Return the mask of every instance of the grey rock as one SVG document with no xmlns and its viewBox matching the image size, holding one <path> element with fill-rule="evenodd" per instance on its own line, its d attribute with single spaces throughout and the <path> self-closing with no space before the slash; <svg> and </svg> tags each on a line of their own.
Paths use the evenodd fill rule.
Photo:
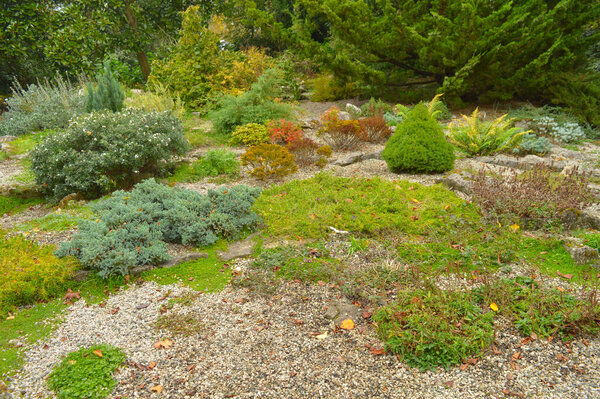
<svg viewBox="0 0 600 399">
<path fill-rule="evenodd" d="M 359 162 L 370 159 L 381 159 L 381 151 L 373 153 L 355 155 L 348 158 L 340 159 L 337 160 L 331 163 L 334 165 L 341 166 L 346 166 Z"/>
<path fill-rule="evenodd" d="M 600 204 L 594 204 L 589 206 L 582 211 L 580 215 L 580 222 L 579 224 L 583 227 L 587 227 L 595 229 L 600 229 Z"/>
<path fill-rule="evenodd" d="M 4 136 L 0 136 L 0 143 L 8 143 L 13 141 L 17 139 L 17 137 L 12 135 L 2 135 Z"/>
<path fill-rule="evenodd" d="M 575 240 L 567 240 L 564 244 L 565 249 L 567 250 L 576 264 L 586 264 L 595 260 L 599 259 L 599 253 L 597 249 L 590 247 L 579 242 Z"/>
<path fill-rule="evenodd" d="M 166 262 L 160 265 L 144 265 L 138 266 L 130 270 L 130 274 L 135 276 L 140 274 L 143 272 L 157 268 L 169 268 L 185 262 L 199 259 L 208 257 L 208 254 L 201 252 L 192 252 L 194 253 L 189 253 L 179 256 L 177 256 Z"/>
<path fill-rule="evenodd" d="M 450 188 L 457 191 L 470 195 L 472 194 L 472 184 L 473 175 L 470 173 L 464 171 L 459 173 L 454 173 L 444 177 L 437 180 L 438 183 L 442 183 L 446 185 Z"/>
<path fill-rule="evenodd" d="M 78 282 L 82 282 L 86 280 L 88 277 L 90 273 L 90 271 L 86 270 L 77 270 L 71 278 L 71 280 Z"/>
<path fill-rule="evenodd" d="M 187 262 L 208 257 L 208 254 L 203 252 L 193 252 L 195 253 L 190 253 L 174 258 L 167 262 L 162 265 L 160 266 L 164 268 L 169 268 L 185 262 Z"/>
<path fill-rule="evenodd" d="M 227 261 L 238 258 L 248 256 L 252 253 L 252 249 L 254 245 L 254 241 L 253 239 L 256 234 L 253 234 L 243 240 L 239 241 L 230 244 L 227 251 L 219 251 L 217 254 L 222 260 Z"/>
<path fill-rule="evenodd" d="M 350 319 L 356 323 L 358 323 L 362 317 L 362 310 L 356 306 L 352 304 L 345 303 L 340 301 L 333 301 L 328 304 L 326 312 L 324 317 L 335 322 L 335 324 L 339 326 L 343 320 Z"/>
<path fill-rule="evenodd" d="M 564 161 L 559 161 L 548 158 L 545 158 L 534 155 L 528 155 L 522 158 L 518 158 L 502 154 L 499 155 L 479 157 L 475 160 L 485 163 L 501 166 L 517 169 L 521 169 L 528 170 L 532 169 L 535 164 L 542 164 L 555 171 L 561 171 L 565 168 L 566 164 Z"/>
<path fill-rule="evenodd" d="M 342 120 L 350 120 L 351 118 L 351 117 L 350 113 L 345 111 L 341 111 L 339 114 L 339 119 Z"/>
</svg>

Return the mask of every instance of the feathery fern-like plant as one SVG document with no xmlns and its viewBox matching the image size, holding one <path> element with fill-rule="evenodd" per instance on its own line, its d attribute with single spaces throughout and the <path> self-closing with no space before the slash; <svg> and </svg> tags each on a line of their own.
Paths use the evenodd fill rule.
<svg viewBox="0 0 600 399">
<path fill-rule="evenodd" d="M 450 131 L 448 135 L 451 142 L 462 151 L 471 156 L 489 155 L 495 153 L 512 150 L 517 147 L 524 135 L 532 132 L 520 129 L 512 126 L 514 119 L 508 119 L 506 114 L 501 116 L 490 122 L 483 121 L 480 117 L 480 113 L 477 107 L 470 116 L 462 115 L 462 120 L 457 123 L 453 122 L 448 125 Z"/>
</svg>

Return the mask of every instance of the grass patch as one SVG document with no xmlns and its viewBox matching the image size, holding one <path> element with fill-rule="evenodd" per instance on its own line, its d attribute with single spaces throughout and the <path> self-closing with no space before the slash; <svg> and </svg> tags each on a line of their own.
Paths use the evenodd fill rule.
<svg viewBox="0 0 600 399">
<path fill-rule="evenodd" d="M 25 154 L 29 152 L 46 137 L 56 132 L 55 130 L 47 130 L 45 131 L 37 132 L 21 135 L 20 135 L 14 140 L 9 143 L 9 149 L 7 155 L 10 157 L 17 155 Z"/>
<path fill-rule="evenodd" d="M 217 251 L 227 250 L 227 241 L 221 240 L 212 246 L 207 248 L 202 248 L 202 251 L 207 253 L 208 257 L 187 262 L 168 268 L 158 268 L 144 272 L 141 276 L 145 281 L 154 281 L 162 285 L 177 284 L 183 284 L 195 290 L 200 291 L 212 292 L 221 290 L 227 285 L 231 278 L 231 270 L 225 267 L 225 263 L 218 258 Z"/>
<path fill-rule="evenodd" d="M 231 179 L 237 177 L 239 174 L 240 163 L 237 159 L 235 153 L 223 149 L 209 150 L 203 157 L 191 163 L 183 163 L 179 165 L 168 179 L 168 183 L 188 183 L 195 182 L 207 177 L 214 177 L 219 176 Z"/>
<path fill-rule="evenodd" d="M 307 180 L 296 180 L 265 190 L 255 204 L 255 209 L 264 219 L 268 233 L 274 236 L 312 238 L 325 237 L 332 227 L 341 230 L 363 233 L 370 233 L 391 228 L 412 235 L 424 234 L 431 228 L 443 228 L 459 218 L 470 219 L 479 219 L 477 208 L 459 198 L 448 190 L 439 185 L 428 187 L 404 181 L 390 182 L 379 178 L 367 179 L 356 179 L 337 177 L 321 173 Z"/>
<path fill-rule="evenodd" d="M 55 211 L 38 218 L 30 220 L 15 226 L 14 230 L 23 231 L 39 230 L 44 231 L 66 231 L 77 227 L 80 219 L 91 219 L 95 215 L 88 205 L 73 205 L 63 209 L 56 209 Z"/>
<path fill-rule="evenodd" d="M 184 134 L 186 138 L 194 148 L 218 145 L 221 144 L 227 144 L 229 138 L 227 135 L 217 134 L 212 131 L 212 125 L 209 120 L 201 118 L 200 116 L 189 114 L 183 119 Z"/>
<path fill-rule="evenodd" d="M 49 335 L 53 330 L 59 319 L 57 316 L 61 310 L 66 307 L 58 300 L 36 305 L 28 309 L 19 311 L 14 314 L 12 319 L 0 321 L 0 378 L 4 378 L 12 374 L 19 369 L 23 363 L 22 349 L 9 341 L 20 338 L 24 345 L 35 343 L 38 340 Z"/>
<path fill-rule="evenodd" d="M 17 196 L 0 196 L 0 215 L 11 214 L 16 214 L 21 212 L 33 206 L 43 203 L 43 199 L 39 198 L 25 198 Z"/>
<path fill-rule="evenodd" d="M 447 368 L 460 363 L 468 358 L 478 356 L 493 340 L 493 316 L 491 312 L 484 313 L 479 306 L 472 302 L 472 294 L 463 292 L 414 290 L 416 291 L 400 291 L 396 302 L 379 309 L 374 316 L 380 336 L 388 351 L 399 355 L 403 361 L 412 366 L 425 370 L 433 369 L 439 366 Z"/>
<path fill-rule="evenodd" d="M 101 399 L 107 397 L 118 383 L 112 376 L 115 371 L 126 359 L 125 354 L 118 348 L 108 345 L 96 345 L 89 348 L 83 348 L 66 356 L 47 378 L 48 385 L 55 393 L 58 399 Z"/>
<path fill-rule="evenodd" d="M 330 281 L 341 272 L 341 263 L 339 259 L 334 259 L 322 243 L 316 243 L 302 248 L 291 246 L 273 248 L 261 250 L 252 265 L 255 268 L 273 272 L 277 277 L 289 280 L 300 279 L 298 280 L 315 282 L 320 281 Z"/>
</svg>

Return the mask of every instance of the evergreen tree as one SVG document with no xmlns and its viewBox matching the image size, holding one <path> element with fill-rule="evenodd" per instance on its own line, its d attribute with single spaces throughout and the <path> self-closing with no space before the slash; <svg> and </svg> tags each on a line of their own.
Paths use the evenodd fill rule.
<svg viewBox="0 0 600 399">
<path fill-rule="evenodd" d="M 87 112 L 97 111 L 105 109 L 108 109 L 114 112 L 120 111 L 123 107 L 125 96 L 124 92 L 120 84 L 113 75 L 109 62 L 104 63 L 104 74 L 98 76 L 97 86 L 95 90 L 92 84 L 88 84 L 87 88 L 87 92 L 86 108 Z"/>
<path fill-rule="evenodd" d="M 311 56 L 339 77 L 348 76 L 357 82 L 384 90 L 387 86 L 396 90 L 416 84 L 429 83 L 438 87 L 447 99 L 485 101 L 506 100 L 518 98 L 560 103 L 580 108 L 580 113 L 589 119 L 590 111 L 598 103 L 591 85 L 599 84 L 597 76 L 587 70 L 588 49 L 600 39 L 600 30 L 589 28 L 600 16 L 600 6 L 598 1 L 564 0 L 318 0 L 298 0 L 296 8 L 296 23 L 294 28 L 300 49 Z M 325 19 L 328 23 L 330 34 L 326 40 L 320 41 L 314 39 L 314 30 Z M 582 96 L 590 101 L 581 103 Z M 595 122 L 600 125 L 600 118 L 596 116 Z"/>
</svg>

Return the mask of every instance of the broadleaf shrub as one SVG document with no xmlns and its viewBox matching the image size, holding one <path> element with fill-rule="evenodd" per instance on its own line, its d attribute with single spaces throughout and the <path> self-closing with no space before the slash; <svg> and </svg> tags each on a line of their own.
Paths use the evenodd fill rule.
<svg viewBox="0 0 600 399">
<path fill-rule="evenodd" d="M 3 113 L 0 117 L 0 135 L 20 135 L 42 130 L 63 128 L 67 126 L 72 118 L 85 113 L 85 96 L 80 93 L 80 88 L 58 76 L 54 81 L 45 81 L 30 85 L 25 89 L 16 81 L 13 87 L 11 96 L 7 100 L 8 111 Z"/>
<path fill-rule="evenodd" d="M 98 216 L 96 221 L 82 221 L 79 226 L 79 231 L 70 242 L 64 243 L 57 252 L 58 256 L 72 255 L 78 258 L 83 266 L 98 271 L 99 275 L 104 277 L 116 274 L 127 275 L 135 265 L 156 265 L 168 260 L 167 243 L 204 246 L 214 244 L 219 238 L 230 239 L 238 238 L 245 232 L 255 229 L 259 221 L 259 216 L 250 209 L 260 193 L 260 189 L 240 185 L 229 188 L 209 191 L 207 195 L 202 195 L 192 190 L 172 188 L 159 184 L 151 178 L 136 185 L 131 192 L 117 191 L 108 199 L 100 201 L 92 207 Z"/>
<path fill-rule="evenodd" d="M 288 117 L 292 110 L 292 107 L 277 100 L 281 95 L 281 86 L 282 82 L 281 71 L 274 69 L 269 69 L 263 73 L 257 81 L 251 87 L 248 91 L 238 96 L 229 95 L 222 98 L 218 104 L 217 109 L 210 114 L 216 132 L 222 134 L 229 134 L 238 126 L 250 123 L 256 123 L 263 124 L 270 120 Z"/>
<path fill-rule="evenodd" d="M 588 177 L 575 169 L 565 175 L 556 176 L 549 167 L 542 164 L 535 164 L 531 170 L 520 174 L 516 171 L 511 175 L 500 178 L 494 178 L 487 175 L 483 168 L 474 180 L 473 189 L 474 198 L 488 217 L 505 219 L 507 223 L 518 223 L 530 228 L 540 228 L 555 225 L 564 225 L 568 226 L 574 216 L 591 202 L 594 198 L 588 186 Z"/>
<path fill-rule="evenodd" d="M 262 180 L 276 178 L 281 178 L 296 172 L 298 168 L 294 161 L 294 155 L 289 152 L 286 148 L 275 144 L 267 144 L 265 143 L 251 147 L 242 155 L 241 160 L 243 166 L 247 166 L 251 168 L 249 172 L 250 175 Z"/>
<path fill-rule="evenodd" d="M 397 173 L 406 172 L 429 173 L 449 171 L 453 168 L 455 158 L 453 146 L 445 140 L 443 131 L 436 120 L 432 118 L 426 106 L 420 103 L 410 111 L 404 121 L 398 125 L 395 132 L 387 142 L 383 151 L 382 156 L 391 171 Z"/>
<path fill-rule="evenodd" d="M 232 142 L 236 144 L 241 144 L 249 146 L 265 143 L 269 141 L 269 133 L 267 129 L 264 125 L 256 123 L 250 123 L 240 126 L 236 127 L 232 134 Z"/>
<path fill-rule="evenodd" d="M 66 283 L 78 267 L 77 262 L 73 259 L 59 259 L 53 254 L 54 248 L 50 246 L 39 246 L 33 242 L 20 236 L 6 237 L 4 232 L 0 231 L 0 272 L 3 282 L 0 286 L 0 317 L 17 307 L 30 304 L 34 302 L 48 300 L 64 291 Z"/>
<path fill-rule="evenodd" d="M 439 366 L 448 368 L 478 355 L 493 342 L 493 315 L 491 311 L 484 313 L 478 305 L 472 302 L 471 293 L 444 291 L 433 291 L 417 290 L 413 291 L 400 291 L 395 302 L 378 310 L 374 317 L 378 327 L 378 333 L 384 342 L 387 350 L 400 356 L 402 360 L 411 366 L 426 370 L 434 369 Z"/>
<path fill-rule="evenodd" d="M 294 141 L 301 140 L 303 137 L 303 133 L 302 128 L 295 123 L 284 119 L 280 119 L 276 120 L 268 121 L 267 126 L 271 142 L 274 144 L 278 144 L 283 145 L 288 144 Z"/>
<path fill-rule="evenodd" d="M 482 120 L 477 107 L 470 116 L 462 115 L 463 121 L 456 123 L 453 122 L 449 124 L 449 138 L 451 142 L 461 150 L 471 156 L 482 155 L 488 155 L 505 151 L 511 151 L 518 146 L 523 136 L 532 131 L 524 131 L 520 128 L 512 127 L 513 120 L 506 120 L 507 114 L 503 115 L 492 121 L 487 122 Z"/>
<path fill-rule="evenodd" d="M 31 152 L 32 169 L 38 184 L 42 185 L 45 193 L 59 199 L 71 193 L 81 193 L 89 197 L 96 197 L 115 189 L 129 187 L 148 174 L 161 173 L 173 155 L 182 155 L 190 147 L 183 134 L 183 130 L 179 121 L 168 113 L 158 113 L 132 109 L 115 113 L 107 111 L 89 114 L 73 121 L 66 130 L 49 136 Z"/>
</svg>

